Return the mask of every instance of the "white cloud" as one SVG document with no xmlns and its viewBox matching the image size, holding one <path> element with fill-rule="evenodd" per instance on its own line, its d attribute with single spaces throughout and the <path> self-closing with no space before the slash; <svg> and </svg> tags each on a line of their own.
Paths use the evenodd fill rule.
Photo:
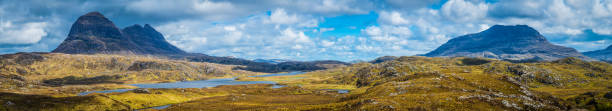
<svg viewBox="0 0 612 111">
<path fill-rule="evenodd" d="M 325 47 L 329 47 L 335 44 L 335 42 L 330 41 L 326 40 L 322 40 L 321 43 L 321 45 Z"/>
<path fill-rule="evenodd" d="M 457 22 L 461 22 L 475 20 L 480 19 L 486 17 L 488 8 L 488 5 L 485 3 L 474 3 L 462 0 L 450 0 L 443 4 L 442 9 L 441 7 L 442 12 L 446 18 Z"/>
<path fill-rule="evenodd" d="M 288 43 L 311 43 L 310 37 L 306 36 L 303 31 L 294 31 L 293 29 L 289 28 L 286 29 L 282 31 L 280 36 L 278 37 L 277 38 L 275 42 L 283 44 Z"/>
<path fill-rule="evenodd" d="M 129 11 L 135 12 L 144 16 L 151 16 L 163 18 L 174 17 L 185 18 L 192 17 L 199 18 L 203 18 L 207 20 L 223 20 L 229 18 L 237 17 L 246 15 L 250 11 L 243 8 L 237 8 L 230 2 L 223 1 L 217 2 L 206 0 L 182 0 L 178 1 L 160 0 L 140 0 L 136 1 L 131 1 L 124 7 Z"/>
<path fill-rule="evenodd" d="M 466 34 L 479 32 L 495 24 L 511 25 L 526 24 L 533 27 L 558 44 L 575 47 L 581 50 L 598 49 L 602 46 L 610 44 L 611 39 L 588 41 L 573 41 L 573 39 L 581 39 L 584 30 L 592 29 L 594 33 L 608 35 L 612 34 L 612 0 L 512 0 L 487 3 L 482 0 L 450 0 L 442 4 L 440 9 L 430 8 L 434 4 L 439 4 L 439 0 L 408 1 L 396 0 L 373 1 L 369 0 L 260 0 L 256 1 L 194 0 L 169 1 L 165 0 L 146 0 L 120 1 L 92 1 L 48 2 L 36 1 L 36 3 L 24 2 L 0 4 L 0 15 L 4 19 L 2 24 L 0 42 L 13 41 L 22 41 L 1 44 L 32 44 L 32 46 L 10 48 L 11 51 L 48 51 L 61 42 L 65 38 L 73 19 L 88 11 L 100 11 L 116 22 L 118 26 L 147 23 L 152 24 L 173 44 L 188 51 L 223 56 L 302 59 L 329 59 L 373 58 L 383 55 L 410 55 L 424 53 L 434 49 L 451 38 Z M 361 30 L 361 35 L 335 35 L 331 37 L 323 37 L 329 34 L 346 31 L 341 27 L 335 27 L 325 24 L 327 18 L 346 15 L 364 14 L 377 13 L 376 25 L 358 26 L 351 26 L 350 30 Z M 26 23 L 44 23 L 44 27 L 33 25 L 27 29 Z M 11 33 L 29 31 L 30 35 Z M 13 38 L 17 36 L 28 36 L 28 39 Z M 0 48 L 0 52 L 7 52 L 6 48 Z M 573 36 L 565 41 L 564 36 Z M 319 55 L 308 55 L 316 52 Z M 72 8 L 66 6 L 80 6 Z"/>
<path fill-rule="evenodd" d="M 336 29 L 334 28 L 320 28 L 319 30 L 321 33 L 329 31 L 332 31 Z"/>
<path fill-rule="evenodd" d="M 209 12 L 207 13 L 214 12 L 223 11 L 235 9 L 235 7 L 229 2 L 212 2 L 208 0 L 207 0 L 199 2 L 200 1 L 194 1 L 193 6 L 194 4 L 194 9 L 200 12 Z"/>
<path fill-rule="evenodd" d="M 269 17 L 269 20 L 265 21 L 266 23 L 281 24 L 292 24 L 297 23 L 299 19 L 298 19 L 297 15 L 293 14 L 294 15 L 288 15 L 285 11 L 285 9 L 279 8 L 274 10 Z"/>
<path fill-rule="evenodd" d="M 400 42 L 404 39 L 408 38 L 412 36 L 412 32 L 408 27 L 400 26 L 389 26 L 383 25 L 381 26 L 369 26 L 365 29 L 361 31 L 365 33 L 365 34 L 375 40 L 379 41 L 396 42 Z"/>
<path fill-rule="evenodd" d="M 289 1 L 283 2 L 283 6 L 287 6 L 287 8 L 296 8 L 302 11 L 307 12 L 312 12 L 326 15 L 349 14 L 363 14 L 368 13 L 368 9 L 373 4 L 369 2 L 371 1 L 353 0 L 306 0 L 304 1 L 300 0 L 298 1 Z"/>
<path fill-rule="evenodd" d="M 382 31 L 380 27 L 374 26 L 369 26 L 365 29 L 365 33 L 370 36 L 380 36 L 382 35 Z"/>
<path fill-rule="evenodd" d="M 39 42 L 44 36 L 47 36 L 47 32 L 45 30 L 46 25 L 47 27 L 47 22 L 33 22 L 16 25 L 13 25 L 12 22 L 4 22 L 0 21 L 0 44 L 31 44 Z"/>
<path fill-rule="evenodd" d="M 401 13 L 400 13 L 396 11 L 389 12 L 385 11 L 381 11 L 379 15 L 378 21 L 382 23 L 394 25 L 409 24 L 410 22 L 402 17 Z"/>
</svg>

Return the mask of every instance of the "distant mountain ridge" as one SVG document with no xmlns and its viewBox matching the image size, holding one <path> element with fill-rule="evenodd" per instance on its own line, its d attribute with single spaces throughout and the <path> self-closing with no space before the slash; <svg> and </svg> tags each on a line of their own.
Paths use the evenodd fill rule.
<svg viewBox="0 0 612 111">
<path fill-rule="evenodd" d="M 284 62 L 288 62 L 292 60 L 277 59 L 255 59 L 252 61 L 256 62 L 267 63 L 276 64 Z"/>
<path fill-rule="evenodd" d="M 555 45 L 550 42 L 536 30 L 526 25 L 512 25 L 508 26 L 500 25 L 495 25 L 486 30 L 478 33 L 477 33 L 460 36 L 450 40 L 436 49 L 423 56 L 436 57 L 481 57 L 508 60 L 514 60 L 518 61 L 523 60 L 552 61 L 560 58 L 571 57 L 578 57 L 578 58 L 590 60 L 589 58 L 583 55 L 576 50 L 572 48 Z"/>
<path fill-rule="evenodd" d="M 51 52 L 74 54 L 84 54 L 107 53 L 113 54 L 120 53 L 143 54 L 185 54 L 185 52 L 169 43 L 165 39 L 162 35 L 149 25 L 147 24 L 143 27 L 137 24 L 129 27 L 127 27 L 122 30 L 116 27 L 114 23 L 98 12 L 90 12 L 78 18 L 76 22 L 72 26 L 67 38 L 55 49 Z"/>
<path fill-rule="evenodd" d="M 593 51 L 585 52 L 583 54 L 592 58 L 601 60 L 603 61 L 612 62 L 612 45 L 611 45 L 606 48 L 607 49 L 597 50 Z"/>
</svg>

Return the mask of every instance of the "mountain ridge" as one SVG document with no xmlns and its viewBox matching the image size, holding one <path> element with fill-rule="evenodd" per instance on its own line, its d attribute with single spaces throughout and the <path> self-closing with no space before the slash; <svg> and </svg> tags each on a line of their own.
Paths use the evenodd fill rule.
<svg viewBox="0 0 612 111">
<path fill-rule="evenodd" d="M 612 62 L 612 45 L 609 46 L 605 49 L 598 50 L 585 52 L 583 54 L 587 56 L 592 58 L 601 60 L 603 61 Z"/>
<path fill-rule="evenodd" d="M 148 24 L 143 27 L 137 24 L 127 27 L 123 29 L 119 29 L 115 24 L 99 12 L 90 12 L 78 18 L 71 28 L 67 38 L 55 49 L 51 52 L 59 53 L 78 54 L 92 54 L 99 53 L 120 54 L 124 53 L 135 54 L 182 54 L 187 53 L 167 42 L 163 36 Z"/>
<path fill-rule="evenodd" d="M 583 55 L 573 48 L 555 45 L 550 42 L 536 30 L 526 25 L 494 25 L 488 29 L 477 33 L 469 34 L 457 37 L 450 40 L 436 49 L 424 55 L 430 57 L 457 57 L 461 56 L 466 57 L 481 57 L 508 60 L 523 60 L 538 59 L 538 61 L 550 61 L 567 57 L 577 57 L 583 59 L 589 60 L 589 58 Z"/>
<path fill-rule="evenodd" d="M 80 16 L 72 26 L 67 38 L 55 49 L 51 52 L 55 53 L 78 54 L 117 54 L 140 55 L 149 55 L 166 57 L 170 59 L 181 60 L 185 60 L 195 62 L 205 62 L 234 65 L 242 65 L 247 67 L 235 67 L 238 69 L 261 72 L 276 72 L 299 71 L 308 71 L 325 69 L 350 64 L 339 61 L 308 61 L 304 62 L 290 61 L 283 61 L 276 63 L 255 62 L 255 61 L 231 57 L 222 57 L 210 56 L 205 54 L 195 53 L 189 53 L 182 50 L 166 41 L 162 34 L 148 24 L 142 26 L 138 24 L 133 25 L 120 29 L 110 20 L 98 12 L 91 12 L 84 15 Z"/>
</svg>

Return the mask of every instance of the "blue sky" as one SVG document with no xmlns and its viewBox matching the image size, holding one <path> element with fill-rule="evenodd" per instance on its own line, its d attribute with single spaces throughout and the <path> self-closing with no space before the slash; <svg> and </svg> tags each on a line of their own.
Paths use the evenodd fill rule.
<svg viewBox="0 0 612 111">
<path fill-rule="evenodd" d="M 370 60 L 384 55 L 407 56 L 426 53 L 436 48 L 448 40 L 461 35 L 482 31 L 495 24 L 509 25 L 526 24 L 538 30 L 554 44 L 575 48 L 580 51 L 591 51 L 605 48 L 612 44 L 612 0 L 182 0 L 178 1 L 164 0 L 76 0 L 72 1 L 50 0 L 0 0 L 0 54 L 20 52 L 48 52 L 58 46 L 66 37 L 71 25 L 79 16 L 92 11 L 99 11 L 120 27 L 124 27 L 135 24 L 150 24 L 163 34 L 169 42 L 186 51 L 219 56 L 232 56 L 250 59 L 262 58 L 266 59 L 319 60 L 326 59 L 347 61 L 356 60 Z"/>
</svg>

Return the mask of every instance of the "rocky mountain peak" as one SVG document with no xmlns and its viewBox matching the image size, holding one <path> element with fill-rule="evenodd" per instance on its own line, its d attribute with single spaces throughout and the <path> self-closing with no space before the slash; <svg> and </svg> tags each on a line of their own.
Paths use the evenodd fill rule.
<svg viewBox="0 0 612 111">
<path fill-rule="evenodd" d="M 121 30 L 114 25 L 115 24 L 99 12 L 91 12 L 81 16 L 80 16 L 72 26 L 67 38 L 54 50 L 52 52 L 76 54 L 83 53 L 87 54 L 102 53 L 123 53 L 146 54 L 180 54 L 185 52 L 168 43 L 161 33 L 157 32 L 154 28 L 147 24 L 143 26 L 137 24 L 125 28 Z"/>
<path fill-rule="evenodd" d="M 495 25 L 484 31 L 479 33 L 480 34 L 491 37 L 493 37 L 489 39 L 501 40 L 509 42 L 547 42 L 546 38 L 539 33 L 538 31 L 531 27 L 526 25 Z"/>
<path fill-rule="evenodd" d="M 537 36 L 541 36 L 539 32 L 533 28 L 527 25 L 495 25 L 484 31 L 484 33 L 489 33 L 503 35 L 513 35 L 516 37 L 520 37 Z"/>
<path fill-rule="evenodd" d="M 103 17 L 104 19 L 104 15 L 97 11 L 92 11 L 94 12 L 90 12 L 82 16 L 92 16 Z"/>
<path fill-rule="evenodd" d="M 123 29 L 122 31 L 124 35 L 125 36 L 131 39 L 132 41 L 143 49 L 144 52 L 149 52 L 153 54 L 180 54 L 187 53 L 167 42 L 161 33 L 157 31 L 152 27 L 148 24 L 145 24 L 144 27 L 138 24 L 134 25 L 130 26 Z"/>
</svg>

